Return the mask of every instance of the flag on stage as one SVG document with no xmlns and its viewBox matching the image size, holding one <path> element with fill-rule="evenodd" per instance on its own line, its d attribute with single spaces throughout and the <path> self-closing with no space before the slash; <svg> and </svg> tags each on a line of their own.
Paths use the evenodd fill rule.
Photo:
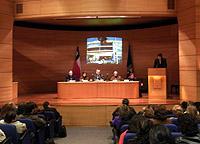
<svg viewBox="0 0 200 144">
<path fill-rule="evenodd" d="M 127 74 L 129 74 L 129 73 L 133 72 L 133 68 L 132 55 L 131 51 L 131 47 L 130 43 L 128 49 L 128 53 L 127 66 Z"/>
<path fill-rule="evenodd" d="M 81 69 L 80 60 L 80 56 L 79 47 L 77 47 L 76 51 L 76 55 L 73 67 L 73 73 L 77 80 L 79 80 L 81 75 Z"/>
</svg>

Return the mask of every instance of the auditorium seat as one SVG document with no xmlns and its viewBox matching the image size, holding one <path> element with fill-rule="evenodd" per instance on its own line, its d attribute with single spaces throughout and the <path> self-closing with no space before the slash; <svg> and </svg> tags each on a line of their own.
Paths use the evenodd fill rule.
<svg viewBox="0 0 200 144">
<path fill-rule="evenodd" d="M 122 133 L 128 129 L 129 125 L 127 124 L 125 124 L 121 126 L 120 129 L 120 133 Z"/>
<path fill-rule="evenodd" d="M 171 132 L 178 132 L 178 129 L 176 125 L 174 124 L 164 124 L 165 128 L 166 126 L 170 131 Z"/>
<path fill-rule="evenodd" d="M 122 144 L 128 144 L 129 141 L 135 138 L 136 134 L 137 133 L 131 133 L 127 132 L 124 138 L 124 143 Z"/>
</svg>

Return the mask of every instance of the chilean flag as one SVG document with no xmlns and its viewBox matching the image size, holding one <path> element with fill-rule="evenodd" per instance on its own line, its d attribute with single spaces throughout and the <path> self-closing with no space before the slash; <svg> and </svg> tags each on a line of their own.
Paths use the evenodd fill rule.
<svg viewBox="0 0 200 144">
<path fill-rule="evenodd" d="M 74 61 L 73 69 L 73 73 L 76 78 L 76 80 L 80 80 L 81 74 L 81 69 L 80 60 L 80 56 L 79 47 L 77 47 L 76 54 L 75 63 Z"/>
</svg>

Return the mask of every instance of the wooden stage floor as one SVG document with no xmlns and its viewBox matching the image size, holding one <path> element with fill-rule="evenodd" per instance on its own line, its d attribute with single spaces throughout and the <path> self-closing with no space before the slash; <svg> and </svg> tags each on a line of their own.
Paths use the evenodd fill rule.
<svg viewBox="0 0 200 144">
<path fill-rule="evenodd" d="M 83 105 L 88 106 L 103 105 L 107 106 L 111 105 L 112 106 L 121 104 L 121 100 L 123 99 L 105 98 L 99 98 L 81 99 L 67 99 L 69 98 L 61 99 L 57 98 L 57 94 L 55 93 L 50 93 L 46 94 L 35 94 L 19 96 L 18 98 L 13 101 L 16 103 L 32 101 L 35 102 L 40 105 L 45 101 L 49 101 L 51 104 L 52 105 L 58 106 L 69 105 Z M 130 99 L 130 105 L 141 106 L 147 105 L 150 104 L 159 104 L 172 105 L 180 103 L 180 101 L 178 98 L 178 96 L 171 96 L 169 99 L 165 100 L 157 99 L 151 100 L 146 96 L 141 97 L 143 98 L 134 99 Z"/>
</svg>

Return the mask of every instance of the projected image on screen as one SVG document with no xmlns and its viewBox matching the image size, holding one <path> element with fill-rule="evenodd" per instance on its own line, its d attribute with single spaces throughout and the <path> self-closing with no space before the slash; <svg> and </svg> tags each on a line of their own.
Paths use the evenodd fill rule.
<svg viewBox="0 0 200 144">
<path fill-rule="evenodd" d="M 121 63 L 122 59 L 122 38 L 116 37 L 102 37 L 100 38 L 94 37 L 92 38 L 87 38 L 87 63 L 102 64 L 117 64 Z"/>
</svg>

